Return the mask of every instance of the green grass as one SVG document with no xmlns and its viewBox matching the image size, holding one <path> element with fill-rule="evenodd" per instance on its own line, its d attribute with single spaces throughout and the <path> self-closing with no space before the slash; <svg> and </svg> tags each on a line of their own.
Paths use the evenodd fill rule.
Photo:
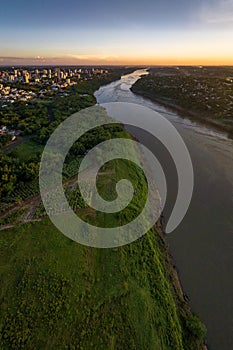
<svg viewBox="0 0 233 350">
<path fill-rule="evenodd" d="M 71 241 L 56 230 L 47 218 L 43 221 L 31 224 L 21 225 L 16 228 L 1 232 L 0 243 L 1 255 L 0 262 L 1 290 L 0 294 L 1 304 L 1 332 L 0 349 L 7 349 L 135 349 L 144 350 L 177 349 L 199 349 L 194 334 L 186 347 L 184 340 L 184 333 L 171 286 L 168 281 L 165 260 L 160 248 L 161 242 L 160 238 L 154 230 L 130 245 L 119 248 L 104 250 L 85 247 Z"/>
<path fill-rule="evenodd" d="M 181 308 L 179 298 L 169 280 L 171 278 L 167 265 L 167 253 L 162 239 L 154 229 L 142 238 L 127 246 L 111 249 L 96 249 L 82 246 L 68 239 L 54 228 L 47 217 L 44 221 L 22 225 L 0 232 L 0 275 L 1 283 L 0 302 L 0 349 L 8 350 L 21 349 L 47 349 L 120 350 L 124 349 L 153 350 L 199 350 L 199 342 L 193 329 L 184 325 L 188 314 L 186 306 Z M 117 161 L 112 177 L 113 184 L 119 176 L 132 176 L 133 183 L 145 190 L 146 184 L 138 169 L 128 164 L 124 166 Z M 105 195 L 110 199 L 113 194 L 113 186 L 105 187 Z M 141 196 L 130 203 L 135 208 L 141 208 Z M 106 180 L 104 174 L 100 179 L 100 189 L 103 193 L 103 185 Z M 104 216 L 103 221 L 108 224 L 108 219 Z M 95 216 L 91 220 L 100 219 Z"/>
<path fill-rule="evenodd" d="M 1 251 L 5 253 L 1 257 L 1 279 L 2 283 L 1 294 L 1 349 L 64 349 L 68 348 L 87 349 L 182 349 L 182 335 L 171 291 L 167 282 L 163 284 L 162 267 L 156 265 L 155 262 L 161 264 L 153 251 L 143 249 L 155 235 L 148 236 L 128 247 L 109 250 L 100 250 L 83 247 L 69 240 L 56 231 L 47 219 L 42 222 L 34 224 L 21 226 L 1 233 Z M 154 267 L 142 263 L 147 254 L 154 260 Z M 162 295 L 153 295 L 154 285 L 158 280 Z"/>
<path fill-rule="evenodd" d="M 25 162 L 29 161 L 31 159 L 37 155 L 41 155 L 44 147 L 33 141 L 34 140 L 27 139 L 26 141 L 14 148 L 14 154 L 20 161 Z"/>
<path fill-rule="evenodd" d="M 192 318 L 187 306 L 182 300 L 174 283 L 171 271 L 171 265 L 163 239 L 154 228 L 140 239 L 126 246 L 112 249 L 96 249 L 82 246 L 63 236 L 46 217 L 41 221 L 17 226 L 1 232 L 0 239 L 0 278 L 1 282 L 0 299 L 0 349 L 9 350 L 21 349 L 56 350 L 63 349 L 93 350 L 196 350 L 201 349 L 202 330 L 198 319 Z M 119 179 L 129 178 L 137 192 L 128 207 L 119 215 L 109 215 L 92 211 L 88 208 L 82 210 L 81 215 L 94 224 L 113 227 L 129 221 L 141 211 L 147 195 L 147 183 L 140 169 L 132 163 L 117 160 L 104 166 L 98 178 L 98 190 L 105 199 L 110 200 L 116 198 L 115 185 Z M 69 195 L 70 202 L 77 209 L 80 204 L 84 207 L 76 187 Z M 39 203 L 39 213 L 44 212 Z"/>
</svg>

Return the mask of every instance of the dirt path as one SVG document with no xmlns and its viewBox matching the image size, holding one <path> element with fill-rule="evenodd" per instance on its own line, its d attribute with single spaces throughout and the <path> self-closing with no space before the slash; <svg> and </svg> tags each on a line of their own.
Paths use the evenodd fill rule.
<svg viewBox="0 0 233 350">
<path fill-rule="evenodd" d="M 6 154 L 10 152 L 16 148 L 18 146 L 24 143 L 33 137 L 35 135 L 32 135 L 28 136 L 24 136 L 22 137 L 18 136 L 16 140 L 11 142 L 7 145 L 5 145 L 2 149 Z"/>
<path fill-rule="evenodd" d="M 21 223 L 33 222 L 40 221 L 43 219 L 41 218 L 34 219 L 36 218 L 34 218 L 36 210 L 40 203 L 41 199 L 41 195 L 39 194 L 25 200 L 20 203 L 14 204 L 10 207 L 4 212 L 0 214 L 0 220 L 21 209 L 24 208 L 26 209 L 28 206 L 28 210 L 25 215 L 24 218 Z M 73 190 L 77 184 L 78 182 L 78 175 L 75 176 L 75 177 L 64 182 L 63 184 L 66 185 L 68 190 Z M 84 170 L 85 178 L 86 179 L 87 179 L 93 176 L 92 170 L 92 166 Z M 0 231 L 6 229 L 11 228 L 18 225 L 20 223 L 17 223 L 13 224 L 7 224 L 0 227 Z M 113 173 L 113 172 L 108 170 L 109 171 L 102 172 L 98 174 L 100 175 L 109 175 Z M 83 209 L 81 209 L 76 210 L 79 211 Z"/>
</svg>

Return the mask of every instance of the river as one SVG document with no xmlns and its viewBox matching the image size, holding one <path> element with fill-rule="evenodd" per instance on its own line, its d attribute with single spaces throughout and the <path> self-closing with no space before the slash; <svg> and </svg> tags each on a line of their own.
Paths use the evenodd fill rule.
<svg viewBox="0 0 233 350">
<path fill-rule="evenodd" d="M 129 102 L 143 105 L 159 112 L 169 120 L 178 130 L 185 142 L 190 153 L 193 164 L 195 181 L 192 201 L 188 212 L 183 221 L 175 231 L 166 238 L 178 270 L 183 287 L 190 300 L 192 310 L 200 315 L 207 328 L 207 342 L 210 350 L 228 350 L 233 349 L 233 210 L 233 142 L 223 133 L 201 124 L 179 116 L 178 114 L 147 99 L 132 93 L 130 87 L 147 71 L 139 70 L 131 74 L 123 77 L 118 81 L 102 87 L 95 93 L 98 103 L 113 102 Z M 174 180 L 175 176 L 173 167 L 164 159 L 168 157 L 161 149 L 160 155 L 162 163 L 167 167 L 166 172 L 168 184 L 168 191 L 171 195 L 169 201 L 164 210 L 165 218 L 169 215 L 177 190 Z M 149 148 L 156 154 L 159 148 L 154 138 L 139 129 L 129 129 L 139 141 Z"/>
</svg>

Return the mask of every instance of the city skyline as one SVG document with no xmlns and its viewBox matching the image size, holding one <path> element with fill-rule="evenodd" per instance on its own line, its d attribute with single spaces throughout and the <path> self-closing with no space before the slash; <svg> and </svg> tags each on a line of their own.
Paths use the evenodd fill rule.
<svg viewBox="0 0 233 350">
<path fill-rule="evenodd" d="M 69 0 L 65 3 L 59 0 L 53 0 L 48 3 L 44 1 L 31 3 L 27 0 L 23 0 L 19 3 L 15 4 L 11 1 L 3 3 L 1 7 L 4 14 L 0 24 L 0 30 L 2 34 L 0 53 L 0 65 L 151 65 L 231 65 L 233 61 L 233 48 L 230 44 L 232 40 L 233 28 L 233 0 L 198 0 L 194 3 L 189 1 L 179 0 L 172 2 L 168 0 L 162 1 L 145 0 L 143 3 L 137 0 L 132 3 L 121 0 L 116 3 L 100 0 L 97 5 L 93 0 L 85 2 Z"/>
</svg>

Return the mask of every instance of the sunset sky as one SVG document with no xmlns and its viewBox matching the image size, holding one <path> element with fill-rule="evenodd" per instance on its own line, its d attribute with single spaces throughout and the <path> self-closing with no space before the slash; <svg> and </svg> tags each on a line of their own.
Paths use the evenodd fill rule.
<svg viewBox="0 0 233 350">
<path fill-rule="evenodd" d="M 27 0 L 15 1 L 9 0 L 1 3 L 0 35 L 1 39 L 0 52 L 0 65 L 41 64 L 41 65 L 52 64 L 56 65 L 61 64 L 136 64 L 148 65 L 167 64 L 226 64 L 233 65 L 233 0 L 139 0 L 100 0 L 96 1 L 92 0 L 83 1 L 79 0 L 43 0 L 37 1 Z"/>
</svg>

